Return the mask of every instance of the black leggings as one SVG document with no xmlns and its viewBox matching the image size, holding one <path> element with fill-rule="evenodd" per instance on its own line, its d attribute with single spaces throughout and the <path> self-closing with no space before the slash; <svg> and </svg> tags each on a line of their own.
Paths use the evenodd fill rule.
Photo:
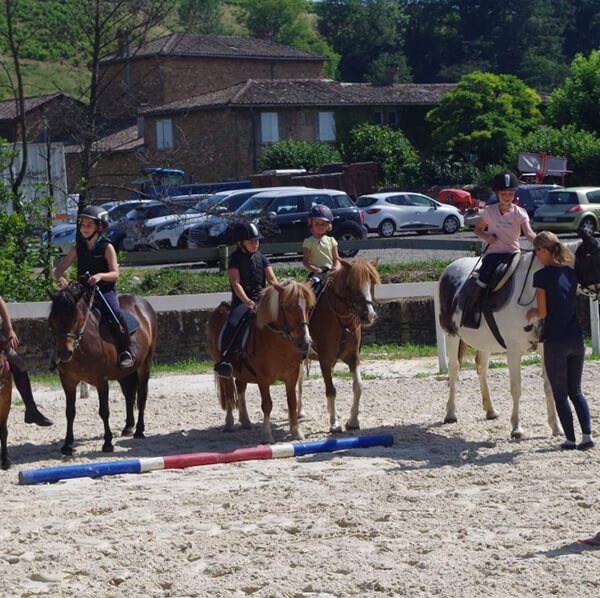
<svg viewBox="0 0 600 598">
<path fill-rule="evenodd" d="M 562 341 L 544 341 L 544 362 L 547 375 L 551 385 L 557 412 L 567 440 L 575 442 L 575 436 L 572 413 L 567 398 L 573 403 L 583 434 L 591 434 L 591 424 L 588 404 L 581 390 L 581 381 L 585 352 L 583 338 Z"/>
</svg>

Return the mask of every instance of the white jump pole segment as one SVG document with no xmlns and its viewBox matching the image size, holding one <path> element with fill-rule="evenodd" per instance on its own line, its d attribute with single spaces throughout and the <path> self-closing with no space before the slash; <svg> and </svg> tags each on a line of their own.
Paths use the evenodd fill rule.
<svg viewBox="0 0 600 598">
<path fill-rule="evenodd" d="M 592 340 L 592 354 L 596 355 L 600 355 L 600 329 L 599 306 L 599 302 L 593 298 L 589 296 L 590 320 L 590 324 Z"/>
</svg>

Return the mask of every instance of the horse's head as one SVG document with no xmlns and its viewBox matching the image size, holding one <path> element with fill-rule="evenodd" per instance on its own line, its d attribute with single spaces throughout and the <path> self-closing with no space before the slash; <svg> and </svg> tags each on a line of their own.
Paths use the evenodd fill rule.
<svg viewBox="0 0 600 598">
<path fill-rule="evenodd" d="M 55 339 L 55 347 L 61 362 L 68 362 L 72 358 L 73 353 L 81 338 L 84 316 L 77 302 L 86 294 L 86 289 L 82 284 L 75 287 L 66 287 L 57 292 L 49 291 L 49 295 L 52 301 L 51 311 L 49 317 L 49 323 Z"/>
<path fill-rule="evenodd" d="M 276 284 L 263 290 L 257 308 L 257 326 L 261 328 L 274 323 L 282 335 L 290 339 L 298 351 L 305 353 L 312 341 L 308 330 L 309 311 L 315 302 L 315 298 L 310 283 L 300 283 L 294 280 L 286 280 L 281 285 Z"/>
<path fill-rule="evenodd" d="M 349 308 L 359 320 L 361 325 L 368 327 L 373 324 L 376 318 L 376 313 L 373 306 L 375 284 L 380 284 L 380 278 L 376 268 L 378 262 L 378 258 L 372 262 L 360 259 L 356 259 L 351 262 L 340 260 L 341 269 L 335 272 L 334 287 L 339 297 L 344 298 Z"/>
<path fill-rule="evenodd" d="M 600 240 L 583 231 L 579 231 L 582 242 L 575 252 L 575 262 L 574 267 L 580 287 L 585 293 L 593 295 L 597 297 L 600 293 Z"/>
</svg>

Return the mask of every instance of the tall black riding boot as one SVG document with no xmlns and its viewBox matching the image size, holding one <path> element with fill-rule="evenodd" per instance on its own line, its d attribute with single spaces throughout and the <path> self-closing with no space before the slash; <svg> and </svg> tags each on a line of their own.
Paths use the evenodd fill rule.
<svg viewBox="0 0 600 598">
<path fill-rule="evenodd" d="M 130 335 L 126 321 L 122 313 L 119 316 L 119 322 L 123 330 L 117 330 L 116 333 L 117 337 L 118 363 L 119 367 L 124 369 L 133 367 L 135 364 L 135 358 L 130 346 Z"/>
<path fill-rule="evenodd" d="M 466 299 L 463 309 L 461 324 L 464 327 L 475 329 L 479 328 L 481 320 L 481 302 L 487 288 L 487 285 L 483 287 L 478 284 L 472 286 L 472 291 Z"/>
<path fill-rule="evenodd" d="M 25 371 L 13 372 L 13 378 L 18 391 L 22 398 L 25 405 L 25 423 L 34 423 L 40 426 L 49 426 L 53 425 L 53 422 L 42 414 L 37 407 L 33 395 L 29 376 L 26 370 Z"/>
</svg>

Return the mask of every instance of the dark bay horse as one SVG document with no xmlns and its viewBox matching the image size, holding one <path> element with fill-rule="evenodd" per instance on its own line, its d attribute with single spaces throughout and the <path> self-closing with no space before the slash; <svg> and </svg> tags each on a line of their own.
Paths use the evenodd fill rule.
<svg viewBox="0 0 600 598">
<path fill-rule="evenodd" d="M 240 424 L 245 428 L 251 428 L 245 401 L 245 393 L 248 382 L 259 385 L 263 415 L 262 442 L 273 443 L 270 419 L 272 404 L 269 386 L 279 379 L 285 383 L 291 436 L 297 440 L 302 440 L 303 436 L 299 428 L 297 414 L 296 385 L 300 374 L 302 362 L 311 342 L 308 326 L 308 313 L 315 301 L 310 284 L 290 280 L 263 289 L 256 310 L 256 322 L 251 326 L 243 357 L 233 356 L 234 379 L 216 377 L 217 391 L 222 408 L 226 411 L 225 431 L 232 431 L 234 422 L 233 408 L 238 407 Z M 211 355 L 215 362 L 221 358 L 218 342 L 219 333 L 228 316 L 229 304 L 223 303 L 211 313 L 208 323 L 208 336 Z"/>
<path fill-rule="evenodd" d="M 0 342 L 0 447 L 0 464 L 3 469 L 8 469 L 11 463 L 8 456 L 7 441 L 8 433 L 7 422 L 11 406 L 12 380 L 7 358 L 4 352 L 10 341 L 7 339 Z"/>
<path fill-rule="evenodd" d="M 477 258 L 461 258 L 447 266 L 440 279 L 438 289 L 440 304 L 440 323 L 445 333 L 450 388 L 444 423 L 457 423 L 455 400 L 457 383 L 464 347 L 469 346 L 477 349 L 476 366 L 487 420 L 499 417 L 491 399 L 487 382 L 488 363 L 491 353 L 506 350 L 513 407 L 511 417 L 511 437 L 519 439 L 524 435 L 520 422 L 519 405 L 521 393 L 521 357 L 536 348 L 542 357 L 542 369 L 549 425 L 554 436 L 563 434 L 557 415 L 551 388 L 544 368 L 543 345 L 540 341 L 543 322 L 536 319 L 528 323 L 525 316 L 529 308 L 535 305 L 536 292 L 533 286 L 533 274 L 543 266 L 531 252 L 523 252 L 516 258 L 519 262 L 512 276 L 511 286 L 506 285 L 507 298 L 494 314 L 496 325 L 505 345 L 501 345 L 483 316 L 478 330 L 461 326 L 462 310 L 458 301 L 459 294 L 477 262 Z M 600 281 L 600 241 L 582 233 L 583 243 L 579 241 L 565 243 L 575 252 L 575 268 L 580 285 L 592 288 L 592 292 L 597 295 Z"/>
<path fill-rule="evenodd" d="M 376 313 L 373 306 L 374 298 L 374 285 L 381 283 L 376 267 L 378 260 L 371 262 L 357 259 L 350 262 L 340 259 L 341 267 L 328 275 L 324 289 L 320 295 L 310 318 L 310 333 L 314 343 L 311 358 L 318 359 L 325 384 L 326 393 L 331 432 L 341 432 L 342 428 L 335 405 L 336 397 L 336 390 L 332 380 L 332 371 L 339 358 L 347 365 L 352 375 L 354 398 L 350 416 L 345 425 L 347 430 L 359 429 L 359 408 L 362 391 L 362 383 L 359 366 L 362 327 L 368 327 L 375 321 Z M 299 417 L 303 417 L 302 400 L 302 376 L 299 383 L 298 402 Z"/>
<path fill-rule="evenodd" d="M 136 317 L 140 325 L 131 338 L 131 346 L 136 360 L 134 368 L 122 369 L 117 366 L 117 352 L 108 322 L 100 321 L 92 306 L 92 289 L 84 284 L 50 293 L 52 301 L 49 323 L 55 338 L 55 348 L 60 361 L 58 367 L 61 383 L 66 396 L 67 433 L 61 452 L 67 455 L 73 454 L 73 423 L 75 416 L 76 389 L 79 382 L 84 381 L 96 387 L 99 398 L 99 412 L 104 424 L 104 437 L 103 452 L 112 452 L 114 448 L 112 442 L 113 437 L 109 424 L 108 380 L 118 380 L 126 400 L 126 423 L 122 433 L 123 437 L 132 435 L 135 422 L 134 407 L 137 395 L 138 417 L 134 438 L 144 438 L 144 413 L 147 396 L 148 382 L 157 339 L 157 317 L 152 307 L 145 299 L 131 295 L 120 295 L 119 300 L 121 309 L 129 312 Z"/>
</svg>

